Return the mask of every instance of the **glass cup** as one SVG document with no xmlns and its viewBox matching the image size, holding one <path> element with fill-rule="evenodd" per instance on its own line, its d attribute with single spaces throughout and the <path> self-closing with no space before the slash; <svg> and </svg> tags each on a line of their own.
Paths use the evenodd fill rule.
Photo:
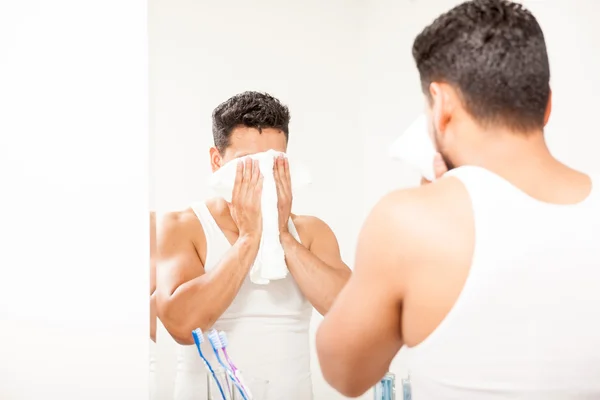
<svg viewBox="0 0 600 400">
<path fill-rule="evenodd" d="M 207 374 L 207 400 L 265 400 L 266 398 L 269 384 L 268 380 L 259 379 L 251 377 L 242 376 L 245 386 L 250 392 L 251 396 L 244 398 L 236 386 L 225 371 L 224 369 L 215 369 L 215 375 L 220 384 L 220 388 L 217 384 L 212 374 Z"/>
<path fill-rule="evenodd" d="M 214 378 L 211 373 L 207 373 L 207 400 L 232 400 L 232 383 L 226 373 L 224 369 L 214 369 L 215 374 Z M 215 376 L 219 383 L 218 385 Z"/>
<path fill-rule="evenodd" d="M 401 380 L 402 384 L 403 392 L 403 400 L 412 400 L 412 388 L 410 379 L 410 375 L 406 378 Z"/>
<path fill-rule="evenodd" d="M 250 391 L 251 397 L 245 400 L 265 400 L 267 395 L 269 385 L 269 381 L 267 380 L 243 376 L 242 372 L 242 378 L 246 388 Z M 233 395 L 232 400 L 244 400 L 244 398 L 234 384 L 232 389 Z"/>
<path fill-rule="evenodd" d="M 374 396 L 374 400 L 395 400 L 395 374 L 388 372 L 382 379 L 382 380 L 375 385 L 373 392 Z"/>
</svg>

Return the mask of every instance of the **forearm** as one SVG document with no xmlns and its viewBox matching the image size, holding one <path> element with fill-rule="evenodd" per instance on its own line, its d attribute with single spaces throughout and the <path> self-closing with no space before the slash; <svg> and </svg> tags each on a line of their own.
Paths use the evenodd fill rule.
<svg viewBox="0 0 600 400">
<path fill-rule="evenodd" d="M 204 331 L 212 327 L 214 323 L 230 305 L 237 294 L 255 259 L 258 251 L 259 241 L 252 238 L 239 238 L 223 257 L 216 267 L 198 277 L 179 286 L 171 295 L 161 316 L 161 320 L 174 338 L 181 344 L 193 344 L 191 331 L 196 328 L 200 328 Z"/>
<path fill-rule="evenodd" d="M 378 348 L 374 348 L 371 344 L 367 349 L 352 344 L 355 335 L 368 343 L 371 338 L 352 331 L 353 322 L 345 324 L 346 330 L 342 331 L 338 328 L 332 328 L 327 318 L 320 324 L 316 337 L 316 347 L 321 371 L 326 382 L 332 387 L 345 396 L 353 398 L 363 394 L 383 377 L 390 367 L 391 363 L 401 346 L 387 343 L 380 343 L 375 339 Z M 353 338 L 348 339 L 349 335 Z"/>
<path fill-rule="evenodd" d="M 345 268 L 335 268 L 323 262 L 308 249 L 300 243 L 290 233 L 285 233 L 281 235 L 281 242 L 284 249 L 286 260 L 290 272 L 304 294 L 318 312 L 323 315 L 327 312 L 335 299 L 350 277 L 350 271 Z"/>
<path fill-rule="evenodd" d="M 401 332 L 401 306 L 391 293 L 390 285 L 381 282 L 381 274 L 376 278 L 371 277 L 368 271 L 370 282 L 365 282 L 364 278 L 353 276 L 337 298 L 335 303 L 318 328 L 316 335 L 316 348 L 323 376 L 330 385 L 347 397 L 356 397 L 361 395 L 381 379 L 388 370 L 393 359 L 403 344 Z"/>
<path fill-rule="evenodd" d="M 152 341 L 156 342 L 157 313 L 156 308 L 156 299 L 157 295 L 156 286 L 156 264 L 153 258 L 151 263 L 150 280 L 150 333 L 150 337 Z"/>
<path fill-rule="evenodd" d="M 150 302 L 150 337 L 152 341 L 156 342 L 156 332 L 157 324 L 156 301 L 156 293 L 155 291 L 151 293 Z"/>
</svg>

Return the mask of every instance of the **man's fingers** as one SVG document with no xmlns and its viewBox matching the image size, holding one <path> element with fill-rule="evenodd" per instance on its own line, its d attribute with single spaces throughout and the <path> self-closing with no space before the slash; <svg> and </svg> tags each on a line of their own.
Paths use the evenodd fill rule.
<svg viewBox="0 0 600 400">
<path fill-rule="evenodd" d="M 285 180 L 284 180 L 286 187 L 287 190 L 291 192 L 291 177 L 289 165 L 289 160 L 285 156 L 283 161 Z"/>
<path fill-rule="evenodd" d="M 237 162 L 236 173 L 234 184 L 232 195 L 232 199 L 237 199 L 240 193 L 244 170 L 244 164 L 241 160 Z"/>
<path fill-rule="evenodd" d="M 243 165 L 243 170 L 242 179 L 240 183 L 240 187 L 238 193 L 239 199 L 245 199 L 248 194 L 248 186 L 251 180 L 252 174 L 252 159 L 249 157 L 242 161 Z"/>
<path fill-rule="evenodd" d="M 261 174 L 258 160 L 253 160 L 252 165 L 252 172 L 251 183 L 254 187 L 258 182 L 259 178 Z"/>
<path fill-rule="evenodd" d="M 283 195 L 284 195 L 283 190 L 282 184 L 278 170 L 278 165 L 277 160 L 275 160 L 274 167 L 274 178 L 276 186 L 276 189 L 278 200 L 281 200 Z"/>
<path fill-rule="evenodd" d="M 433 163 L 434 163 L 434 173 L 435 179 L 440 179 L 448 170 L 448 169 L 440 153 L 436 153 Z M 422 176 L 421 181 L 421 185 L 428 184 L 432 182 Z"/>
<path fill-rule="evenodd" d="M 243 179 L 243 183 L 246 184 L 251 180 L 253 167 L 253 160 L 249 157 L 245 159 Z"/>
<path fill-rule="evenodd" d="M 280 156 L 278 156 L 274 158 L 273 163 L 273 174 L 275 182 L 277 187 L 279 187 L 281 179 L 280 166 Z"/>
<path fill-rule="evenodd" d="M 275 176 L 277 180 L 282 181 L 284 176 L 283 165 L 283 160 L 281 155 L 279 155 L 275 158 L 274 163 L 274 170 Z"/>
<path fill-rule="evenodd" d="M 442 177 L 448 170 L 448 169 L 445 163 L 441 154 L 437 153 L 434 159 L 434 170 L 435 178 L 438 179 Z"/>
<path fill-rule="evenodd" d="M 281 155 L 277 157 L 275 161 L 277 165 L 276 170 L 276 176 L 281 186 L 281 190 L 284 192 L 288 190 L 288 185 L 285 167 L 286 160 L 284 156 L 282 155 Z"/>
<path fill-rule="evenodd" d="M 262 173 L 259 173 L 259 176 L 253 191 L 253 202 L 258 202 L 258 208 L 260 211 L 260 206 L 264 177 Z"/>
</svg>

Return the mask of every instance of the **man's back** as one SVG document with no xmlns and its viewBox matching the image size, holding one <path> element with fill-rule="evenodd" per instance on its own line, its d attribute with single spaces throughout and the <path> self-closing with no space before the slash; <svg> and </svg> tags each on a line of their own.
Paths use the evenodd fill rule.
<svg viewBox="0 0 600 400">
<path fill-rule="evenodd" d="M 552 111 L 549 62 L 543 31 L 533 14 L 518 3 L 506 0 L 467 0 L 440 15 L 414 38 L 412 51 L 424 96 L 429 135 L 437 153 L 435 162 L 451 171 L 433 184 L 388 194 L 373 208 L 359 235 L 353 275 L 317 331 L 317 346 L 324 378 L 344 394 L 359 396 L 385 375 L 395 354 L 407 344 L 414 400 L 569 399 L 600 398 L 600 328 L 592 316 L 600 307 L 600 253 L 595 246 L 600 233 L 600 198 L 589 177 L 556 161 L 546 143 L 544 130 Z"/>
<path fill-rule="evenodd" d="M 597 188 L 590 190 L 588 178 L 564 167 L 556 177 L 572 184 L 548 184 L 536 186 L 528 177 L 514 179 L 515 185 L 488 170 L 477 167 L 460 167 L 449 172 L 443 180 L 429 188 L 419 189 L 428 216 L 423 215 L 424 234 L 430 237 L 432 248 L 427 256 L 431 262 L 422 262 L 409 273 L 410 279 L 403 303 L 402 335 L 409 348 L 407 352 L 415 399 L 584 399 L 600 396 L 600 327 L 593 317 L 600 307 L 600 253 L 596 243 L 600 233 L 600 197 Z"/>
</svg>

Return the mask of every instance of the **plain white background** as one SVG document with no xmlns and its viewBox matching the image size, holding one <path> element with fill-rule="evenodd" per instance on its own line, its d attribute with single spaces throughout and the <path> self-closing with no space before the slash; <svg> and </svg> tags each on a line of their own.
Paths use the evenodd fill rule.
<svg viewBox="0 0 600 400">
<path fill-rule="evenodd" d="M 147 38 L 146 2 L 109 0 L 99 3 L 70 0 L 43 1 L 2 2 L 0 17 L 0 192 L 0 398 L 9 400 L 57 398 L 66 399 L 148 399 L 148 111 Z M 248 7 L 237 8 L 255 19 L 239 38 L 249 41 L 248 32 L 268 31 L 268 26 L 286 27 L 304 15 L 329 24 L 334 40 L 314 24 L 293 30 L 296 47 L 283 50 L 292 60 L 282 61 L 274 57 L 281 49 L 259 58 L 248 44 L 236 52 L 259 59 L 249 65 L 280 63 L 288 69 L 274 76 L 260 74 L 258 65 L 247 82 L 243 75 L 211 76 L 198 69 L 199 79 L 224 82 L 212 92 L 196 83 L 185 82 L 175 98 L 159 100 L 188 108 L 188 119 L 208 120 L 214 102 L 242 89 L 234 81 L 244 79 L 243 86 L 271 91 L 289 104 L 294 115 L 291 150 L 316 170 L 328 158 L 336 169 L 320 171 L 313 195 L 297 200 L 298 212 L 314 212 L 330 223 L 339 236 L 345 260 L 352 265 L 354 240 L 361 220 L 374 201 L 392 187 L 413 184 L 417 178 L 386 158 L 386 148 L 419 112 L 422 103 L 410 54 L 410 42 L 419 29 L 455 1 L 429 0 L 371 2 L 319 5 L 324 14 L 315 14 L 317 2 L 285 7 L 274 1 L 269 8 L 270 17 Z M 598 15 L 600 4 L 592 0 L 545 0 L 531 4 L 546 33 L 551 58 L 554 112 L 547 132 L 552 149 L 561 159 L 587 171 L 600 169 L 596 152 L 600 144 L 594 123 L 596 94 L 600 89 L 598 43 L 598 28 L 589 16 Z M 152 206 L 170 210 L 202 195 L 202 178 L 207 172 L 205 141 L 211 135 L 206 122 L 193 122 L 198 131 L 197 156 L 184 149 L 173 162 L 175 171 L 199 169 L 185 178 L 173 176 L 173 198 Z M 189 39 L 180 45 L 189 47 L 191 66 L 210 66 L 212 58 L 226 57 L 226 49 L 213 57 Z M 171 125 L 161 128 L 175 136 L 192 128 L 174 119 L 177 114 L 171 114 Z M 225 32 L 228 14 L 204 14 L 202 24 L 220 18 Z M 314 387 L 319 400 L 335 399 L 325 387 Z M 316 76 L 324 69 L 328 78 L 301 81 L 300 73 Z M 157 103 L 151 102 L 154 132 L 158 136 Z M 341 66 L 347 57 L 358 61 L 334 72 L 334 64 Z M 218 41 L 214 22 L 208 28 L 213 37 L 204 41 Z M 359 209 L 349 206 L 355 197 L 363 199 Z M 349 45 L 341 38 L 354 35 L 358 42 Z M 393 369 L 402 372 L 404 362 L 400 356 Z M 351 147 L 355 140 L 365 146 L 360 153 Z M 184 18 L 173 30 L 189 28 Z M 241 67 L 228 66 L 222 71 L 237 72 Z M 331 49 L 341 48 L 342 56 L 330 54 Z M 309 87 L 319 89 L 309 101 Z M 336 154 L 353 153 L 338 160 Z M 355 31 L 341 30 L 354 25 Z"/>
<path fill-rule="evenodd" d="M 142 0 L 109 0 L 98 2 L 75 0 L 38 1 L 22 0 L 0 2 L 0 354 L 0 400 L 60 399 L 65 400 L 148 399 L 148 290 L 149 286 L 148 173 L 148 114 L 147 31 L 146 1 Z"/>
<path fill-rule="evenodd" d="M 338 237 L 344 260 L 352 267 L 355 243 L 362 220 L 377 200 L 391 189 L 417 184 L 419 178 L 415 173 L 386 157 L 389 146 L 424 108 L 418 76 L 411 54 L 412 40 L 428 22 L 459 2 L 454 0 L 421 1 L 363 0 L 323 2 L 309 1 L 296 4 L 264 0 L 251 2 L 227 1 L 220 6 L 189 0 L 154 0 L 150 7 L 151 127 L 155 142 L 153 169 L 156 208 L 160 211 L 182 208 L 209 195 L 205 183 L 210 173 L 208 149 L 212 144 L 211 113 L 214 107 L 234 94 L 247 90 L 267 91 L 288 105 L 292 114 L 289 154 L 300 159 L 312 169 L 315 181 L 310 192 L 295 200 L 295 211 L 316 215 L 328 222 Z M 578 117 L 592 112 L 593 102 L 580 97 L 584 86 L 591 94 L 600 84 L 598 80 L 581 80 L 585 72 L 600 66 L 598 55 L 591 51 L 594 40 L 586 35 L 594 25 L 582 23 L 581 16 L 600 6 L 590 0 L 578 2 L 567 7 L 556 2 L 534 2 L 530 5 L 546 32 L 553 76 L 554 112 L 548 131 L 551 147 L 560 158 L 583 170 L 600 166 L 592 156 L 590 130 L 580 124 Z M 168 399 L 173 390 L 175 345 L 164 329 L 160 329 L 157 350 L 157 398 Z M 343 397 L 329 389 L 322 378 L 312 345 L 313 379 L 315 399 L 331 400 Z M 407 374 L 406 360 L 400 354 L 391 369 L 400 377 Z M 312 321 L 311 337 L 322 318 L 316 312 Z M 578 29 L 565 33 L 563 27 L 575 25 Z"/>
</svg>

